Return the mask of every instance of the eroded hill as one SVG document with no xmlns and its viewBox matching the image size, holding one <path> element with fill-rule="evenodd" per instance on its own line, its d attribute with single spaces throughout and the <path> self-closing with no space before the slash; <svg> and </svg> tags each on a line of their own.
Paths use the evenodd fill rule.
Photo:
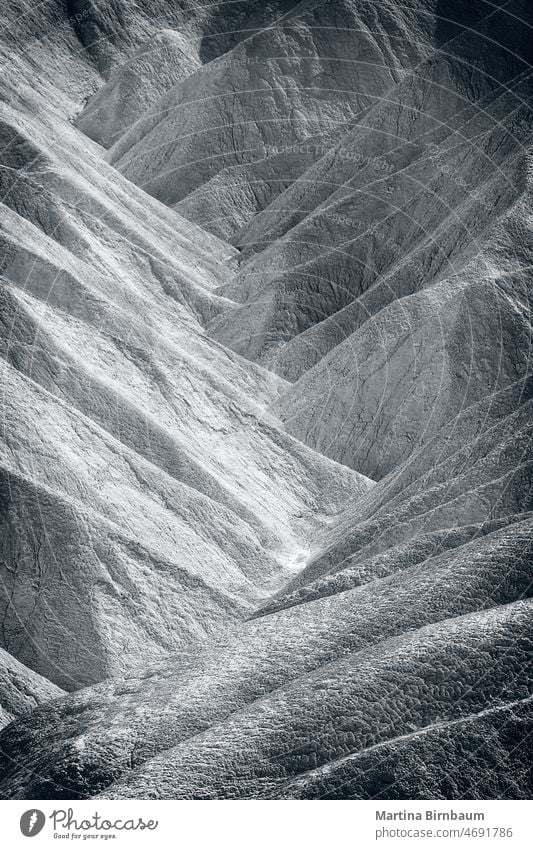
<svg viewBox="0 0 533 849">
<path fill-rule="evenodd" d="M 15 0 L 2 13 L 0 100 L 0 297 L 2 400 L 0 487 L 0 794 L 6 798 L 526 798 L 530 796 L 531 684 L 531 566 L 533 559 L 531 312 L 531 9 L 525 0 L 505 4 L 444 0 L 236 3 L 52 2 L 28 11 Z"/>
</svg>

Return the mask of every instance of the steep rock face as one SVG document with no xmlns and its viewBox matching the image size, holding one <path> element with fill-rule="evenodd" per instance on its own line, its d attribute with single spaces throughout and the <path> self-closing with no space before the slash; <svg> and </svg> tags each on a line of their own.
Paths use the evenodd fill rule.
<svg viewBox="0 0 533 849">
<path fill-rule="evenodd" d="M 220 292 L 244 302 L 235 314 L 213 319 L 211 335 L 251 358 L 263 363 L 293 382 L 318 363 L 320 359 L 391 302 L 460 272 L 483 247 L 500 218 L 510 212 L 524 193 L 528 167 L 524 147 L 531 137 L 521 106 L 506 129 L 490 127 L 475 144 L 463 141 L 435 148 L 420 146 L 412 163 L 410 154 L 402 163 L 398 175 L 383 176 L 383 170 L 392 167 L 387 159 L 375 159 L 371 165 L 363 166 L 359 179 L 351 177 L 350 185 L 360 183 L 362 188 L 342 189 L 276 243 L 280 251 L 268 249 L 243 266 L 237 279 Z"/>
<path fill-rule="evenodd" d="M 462 143 L 465 155 L 472 146 L 484 143 L 482 130 L 496 129 L 497 122 L 506 122 L 517 107 L 530 103 L 531 88 L 530 75 L 531 49 L 528 35 L 531 24 L 531 13 L 526 3 L 515 3 L 509 12 L 485 8 L 485 13 L 473 26 L 452 30 L 446 41 L 435 40 L 433 51 L 411 71 L 407 70 L 395 86 L 385 93 L 360 117 L 339 144 L 328 149 L 309 171 L 236 237 L 246 255 L 263 250 L 273 241 L 286 234 L 329 199 L 349 198 L 359 188 L 378 186 L 383 182 L 395 184 L 394 176 L 424 153 L 432 159 L 443 177 L 447 172 L 447 161 L 438 162 L 439 154 L 446 154 L 447 148 L 457 151 Z M 353 203 L 355 221 L 361 212 L 360 205 Z M 513 26 L 518 20 L 522 21 L 523 29 Z M 364 200 L 371 204 L 373 199 L 370 193 Z M 437 148 L 444 142 L 443 151 Z"/>
<path fill-rule="evenodd" d="M 380 479 L 432 437 L 439 428 L 466 407 L 526 376 L 529 366 L 528 348 L 532 330 L 527 285 L 505 279 L 501 287 L 496 280 L 485 285 L 473 282 L 468 286 L 445 283 L 394 303 L 338 347 L 288 391 L 278 407 L 288 430 L 325 454 Z M 513 345 L 518 339 L 518 352 Z"/>
<path fill-rule="evenodd" d="M 526 659 L 531 649 L 531 603 L 521 601 L 491 608 L 523 593 L 529 580 L 527 564 L 512 560 L 513 545 L 509 536 L 496 557 L 472 563 L 468 554 L 443 566 L 435 575 L 421 567 L 402 577 L 381 582 L 372 592 L 365 588 L 275 614 L 241 628 L 227 644 L 173 664 L 167 664 L 86 690 L 33 712 L 32 722 L 22 719 L 1 734 L 3 790 L 15 798 L 91 796 L 122 776 L 124 783 L 104 792 L 106 796 L 151 798 L 260 796 L 293 777 L 328 762 L 409 733 L 527 698 L 530 694 Z M 400 681 L 405 700 L 403 710 L 395 711 Z M 465 612 L 479 609 L 480 589 L 487 592 L 481 613 Z M 266 648 L 261 664 L 256 663 L 258 646 Z M 509 574 L 510 562 L 515 562 L 519 570 Z M 245 737 L 254 741 L 242 749 Z"/>
<path fill-rule="evenodd" d="M 518 601 L 531 592 L 532 514 L 510 523 L 502 522 L 437 557 L 420 557 L 408 566 L 401 557 L 396 568 L 385 574 L 377 572 L 365 584 L 347 589 L 341 585 L 334 594 L 324 592 L 313 599 L 250 621 L 198 653 L 185 654 L 124 678 L 86 689 L 33 715 L 32 722 L 20 722 L 0 738 L 0 746 L 7 757 L 0 770 L 6 779 L 0 790 L 20 797 L 91 796 L 125 772 L 175 745 L 200 742 L 206 733 L 217 736 L 219 724 L 232 715 L 238 716 L 230 736 L 234 742 L 240 739 L 239 722 L 247 729 L 247 705 L 266 716 L 275 715 L 279 698 L 283 700 L 285 716 L 297 711 L 291 695 L 292 681 L 312 710 L 316 695 L 311 674 L 322 675 L 349 653 L 357 676 L 361 662 L 368 662 L 369 675 L 384 651 L 394 651 L 410 640 L 415 648 L 429 629 L 428 646 L 437 633 L 449 653 L 449 671 L 443 674 L 443 690 L 456 719 L 469 710 L 459 695 L 476 677 L 460 665 L 464 644 L 463 621 L 469 622 L 468 631 L 487 639 L 486 654 L 479 660 L 487 672 L 495 664 L 496 678 L 506 669 L 500 685 L 488 683 L 484 709 L 528 696 L 526 668 L 520 678 L 522 660 L 513 652 L 531 623 L 530 605 Z M 315 730 L 305 735 L 310 753 L 324 735 L 320 730 L 332 716 L 345 715 L 344 665 L 338 675 L 338 685 L 323 688 L 330 701 Z M 420 695 L 413 701 L 413 711 L 430 712 L 424 726 L 444 720 L 444 714 L 435 711 L 434 694 Z M 142 781 L 142 792 L 172 796 L 177 785 L 167 785 L 165 772 Z M 300 748 L 299 731 L 280 718 L 278 725 L 285 736 L 287 751 Z M 517 611 L 516 629 L 503 646 L 496 623 Z M 442 657 L 420 662 L 420 675 L 429 681 L 442 667 Z M 384 720 L 403 715 L 382 706 L 384 682 L 375 710 L 383 710 Z M 193 748 L 191 768 L 202 772 L 205 758 Z M 399 670 L 392 679 L 390 699 L 397 697 L 396 683 L 404 680 Z M 375 721 L 368 716 L 362 724 L 370 734 L 376 733 Z M 350 751 L 360 751 L 360 741 L 348 736 L 346 742 Z M 228 790 L 223 781 L 217 790 L 209 780 L 210 792 L 224 796 Z M 316 764 L 306 756 L 300 767 L 310 769 Z M 161 755 L 165 764 L 173 761 L 174 751 Z M 236 793 L 246 792 L 246 783 L 235 782 Z M 258 734 L 265 732 L 265 722 L 257 721 Z M 14 750 L 21 752 L 18 762 L 10 762 Z M 422 727 L 416 720 L 409 731 Z M 384 668 L 394 665 L 389 657 Z M 250 760 L 250 775 L 256 769 Z"/>
<path fill-rule="evenodd" d="M 207 62 L 227 51 L 243 38 L 276 19 L 283 16 L 299 3 L 295 0 L 270 0 L 266 4 L 254 0 L 238 0 L 229 4 L 215 4 L 208 0 L 149 0 L 138 0 L 133 5 L 127 0 L 112 0 L 104 6 L 92 0 L 68 0 L 68 11 L 77 36 L 91 60 L 104 75 L 121 60 L 143 36 L 153 35 L 163 24 L 182 34 L 189 55 L 197 55 L 200 60 Z"/>
<path fill-rule="evenodd" d="M 25 667 L 9 654 L 0 648 L 0 728 L 4 727 L 23 714 L 28 713 L 38 705 L 62 695 L 63 691 L 46 679 Z"/>
<path fill-rule="evenodd" d="M 488 232 L 522 195 L 527 175 L 524 152 L 531 140 L 531 115 L 522 97 L 532 89 L 529 80 L 512 92 L 500 89 L 488 108 L 466 108 L 462 97 L 452 106 L 462 114 L 457 131 L 438 143 L 441 130 L 433 132 L 436 122 L 420 108 L 382 106 L 371 129 L 358 130 L 346 136 L 258 219 L 270 214 L 277 222 L 275 232 L 259 232 L 250 237 L 264 250 L 244 264 L 237 279 L 219 292 L 243 304 L 212 322 L 210 333 L 224 344 L 294 380 L 387 303 L 460 271 L 476 252 L 481 251 Z M 279 231 L 285 207 L 293 219 L 286 235 Z M 398 143 L 397 134 L 407 136 L 407 144 Z"/>
<path fill-rule="evenodd" d="M 299 147 L 308 138 L 326 131 L 319 143 L 324 151 L 330 132 L 338 125 L 345 126 L 391 87 L 407 68 L 419 61 L 428 51 L 428 32 L 432 25 L 431 17 L 417 15 L 413 4 L 361 4 L 348 0 L 325 3 L 312 0 L 297 5 L 276 23 L 255 34 L 169 91 L 111 148 L 109 159 L 124 175 L 167 204 L 174 205 L 196 191 L 195 203 L 209 203 L 212 219 L 229 219 L 239 225 L 234 209 L 244 203 L 239 214 L 249 217 L 251 210 L 245 211 L 259 179 L 264 204 L 280 190 L 270 158 L 286 148 Z M 288 155 L 283 161 L 292 168 L 292 180 L 305 168 L 305 159 Z M 235 172 L 235 166 L 248 166 L 244 172 Z M 222 172 L 223 182 L 212 181 Z M 357 50 L 354 56 L 354 34 L 357 39 Z M 178 209 L 193 211 L 186 204 Z"/>
<path fill-rule="evenodd" d="M 531 316 L 530 7 L 522 0 L 498 11 L 490 2 L 418 2 L 186 3 L 77 0 L 66 8 L 54 2 L 25 16 L 16 2 L 1 13 L 11 27 L 1 49 L 11 60 L 0 80 L 0 321 L 3 425 L 0 443 L 0 613 L 2 722 L 14 719 L 0 734 L 0 795 L 11 798 L 529 798 L 528 758 L 531 723 L 531 565 L 533 561 Z M 180 211 L 236 244 L 240 250 L 182 217 Z M 74 116 L 91 140 L 63 119 Z M 115 144 L 105 157 L 95 141 Z"/>
<path fill-rule="evenodd" d="M 363 311 L 351 310 L 360 326 L 290 388 L 277 408 L 290 431 L 328 455 L 380 478 L 433 436 L 435 431 L 465 408 L 527 376 L 531 369 L 529 353 L 532 333 L 529 276 L 533 245 L 531 229 L 531 190 L 529 182 L 522 196 L 488 234 L 486 248 L 467 264 L 463 272 L 407 297 L 397 299 L 366 320 Z"/>
<path fill-rule="evenodd" d="M 110 0 L 104 4 L 91 0 L 52 0 L 38 7 L 23 7 L 18 0 L 11 0 L 1 9 L 2 35 L 0 58 L 6 71 L 0 86 L 13 76 L 18 95 L 31 95 L 34 91 L 46 96 L 46 109 L 56 110 L 63 116 L 84 120 L 83 107 L 87 103 L 87 115 L 94 113 L 93 105 L 99 106 L 96 120 L 85 123 L 86 128 L 91 127 L 100 142 L 118 118 L 111 115 L 119 89 L 127 98 L 120 104 L 133 112 L 133 102 L 148 105 L 165 89 L 152 77 L 156 66 L 172 82 L 172 72 L 181 74 L 199 63 L 208 62 L 229 50 L 237 43 L 291 9 L 296 3 L 289 0 L 274 0 L 264 3 L 253 0 L 240 0 L 227 4 L 215 4 L 208 0 L 135 0 Z M 145 91 L 133 93 L 128 85 L 133 65 L 139 70 Z M 151 44 L 163 50 L 165 56 L 145 55 Z M 95 94 L 105 83 L 102 96 Z M 173 69 L 163 61 L 168 56 Z"/>
<path fill-rule="evenodd" d="M 533 699 L 528 698 L 504 707 L 485 711 L 471 717 L 442 724 L 424 731 L 405 735 L 389 743 L 378 744 L 362 754 L 340 758 L 339 762 L 310 771 L 300 778 L 290 780 L 276 790 L 274 798 L 299 799 L 425 799 L 469 799 L 474 798 L 529 799 L 529 766 L 532 754 L 530 729 L 532 720 Z M 439 766 L 446 762 L 446 774 Z"/>
<path fill-rule="evenodd" d="M 293 183 L 297 176 L 303 172 L 345 132 L 346 126 L 342 123 L 337 126 L 321 128 L 321 133 L 281 148 L 275 145 L 265 151 L 265 156 L 243 164 L 225 167 L 172 207 L 189 220 L 198 223 L 214 234 L 231 242 L 235 241 L 236 234 L 241 232 L 252 219 Z"/>
<path fill-rule="evenodd" d="M 132 57 L 112 71 L 110 77 L 91 99 L 76 121 L 76 126 L 89 137 L 107 148 L 138 120 L 139 116 L 151 106 L 160 96 L 174 85 L 194 72 L 201 64 L 199 57 L 182 33 L 172 30 L 162 30 L 141 45 Z"/>
<path fill-rule="evenodd" d="M 5 428 L 1 440 L 3 579 L 0 607 L 5 626 L 1 644 L 27 665 L 69 690 L 118 673 L 142 658 L 159 657 L 178 648 L 185 652 L 242 618 L 284 582 L 304 556 L 316 532 L 371 485 L 369 480 L 315 454 L 279 429 L 265 410 L 279 392 L 279 380 L 207 339 L 202 326 L 228 304 L 214 292 L 230 277 L 233 249 L 143 194 L 100 160 L 94 147 L 79 132 L 47 112 L 39 94 L 33 96 L 31 117 L 24 103 L 2 106 L 0 130 L 3 146 L 0 287 Z"/>
<path fill-rule="evenodd" d="M 360 501 L 355 511 L 348 509 L 342 519 L 325 535 L 316 551 L 311 553 L 305 566 L 283 590 L 262 609 L 263 613 L 353 588 L 394 573 L 399 570 L 436 558 L 471 542 L 471 550 L 482 547 L 486 536 L 526 518 L 533 507 L 531 496 L 531 387 L 529 382 L 503 392 L 467 409 L 407 461 L 380 482 L 369 495 Z M 507 416 L 507 409 L 517 404 L 519 409 Z M 520 398 L 530 398 L 521 405 Z"/>
<path fill-rule="evenodd" d="M 522 666 L 532 645 L 526 605 L 517 604 L 486 617 L 468 616 L 445 629 L 444 640 L 441 629 L 431 627 L 384 645 L 367 657 L 363 652 L 328 665 L 302 682 L 298 681 L 217 726 L 147 762 L 124 781 L 113 785 L 103 798 L 257 798 L 275 793 L 286 781 L 349 754 L 354 748 L 363 752 L 395 737 L 402 737 L 438 721 L 439 726 L 482 711 L 491 700 L 490 692 L 504 693 L 511 703 L 527 698 L 528 688 Z M 518 759 L 521 769 L 514 771 L 519 797 L 527 798 L 528 779 L 525 767 L 527 751 L 522 751 Z M 483 796 L 484 781 L 478 782 L 475 761 L 466 774 L 474 797 Z M 396 780 L 384 771 L 374 785 L 378 793 L 396 796 L 390 786 Z M 422 798 L 424 788 L 410 786 L 413 797 Z M 459 672 L 460 676 L 450 688 L 448 680 Z M 316 739 L 316 730 L 320 728 L 320 743 Z M 513 654 L 510 664 L 507 659 L 509 650 Z"/>
<path fill-rule="evenodd" d="M 282 18 L 295 4 L 282 0 L 269 4 L 237 2 L 223 8 L 211 3 L 183 3 L 178 5 L 166 2 L 137 5 L 137 27 L 131 24 L 131 11 L 125 3 L 122 17 L 117 9 L 101 10 L 84 0 L 74 14 L 75 30 L 88 53 L 107 77 L 106 81 L 88 101 L 76 120 L 76 125 L 91 138 L 108 148 L 135 125 L 165 93 L 209 62 L 278 17 Z M 123 53 L 126 47 L 139 41 L 143 32 L 151 34 L 131 55 Z M 173 27 L 158 30 L 154 27 L 157 22 Z M 120 37 L 125 29 L 131 42 Z M 106 54 L 115 40 L 117 49 Z M 123 63 L 124 54 L 129 57 Z"/>
</svg>

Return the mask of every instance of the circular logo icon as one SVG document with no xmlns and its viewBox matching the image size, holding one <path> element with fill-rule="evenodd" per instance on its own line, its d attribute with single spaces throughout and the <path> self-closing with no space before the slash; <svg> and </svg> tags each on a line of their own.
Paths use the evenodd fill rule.
<svg viewBox="0 0 533 849">
<path fill-rule="evenodd" d="M 22 814 L 20 821 L 20 829 L 23 835 L 27 837 L 33 837 L 40 833 L 45 824 L 46 818 L 43 812 L 37 809 L 31 809 Z"/>
</svg>

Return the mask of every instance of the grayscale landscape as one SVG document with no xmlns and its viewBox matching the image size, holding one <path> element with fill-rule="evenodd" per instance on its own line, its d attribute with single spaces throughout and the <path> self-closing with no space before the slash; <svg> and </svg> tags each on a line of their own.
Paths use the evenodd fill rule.
<svg viewBox="0 0 533 849">
<path fill-rule="evenodd" d="M 0 266 L 1 425 L 0 443 L 0 799 L 526 799 L 532 794 L 533 716 L 533 6 L 530 0 L 134 0 L 5 0 L 0 10 Z"/>
</svg>

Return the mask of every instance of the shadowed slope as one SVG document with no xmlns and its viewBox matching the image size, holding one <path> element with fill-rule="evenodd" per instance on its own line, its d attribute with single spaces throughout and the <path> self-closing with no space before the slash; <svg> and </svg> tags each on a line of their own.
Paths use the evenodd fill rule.
<svg viewBox="0 0 533 849">
<path fill-rule="evenodd" d="M 531 617 L 528 605 L 510 603 L 531 591 L 531 518 L 489 535 L 478 548 L 473 545 L 417 565 L 374 583 L 272 614 L 241 626 L 235 633 L 195 656 L 184 656 L 121 681 L 107 682 L 34 713 L 31 724 L 20 722 L 0 737 L 0 745 L 7 758 L 17 750 L 20 755 L 17 764 L 4 763 L 2 792 L 28 797 L 93 795 L 126 771 L 183 740 L 192 739 L 191 769 L 199 771 L 204 756 L 197 757 L 194 738 L 233 714 L 231 738 L 241 750 L 239 723 L 249 730 L 246 705 L 251 705 L 252 716 L 275 714 L 282 703 L 285 716 L 294 715 L 295 726 L 279 719 L 279 734 L 285 734 L 287 752 L 302 746 L 298 722 L 298 699 L 292 702 L 291 681 L 312 715 L 317 692 L 308 674 L 325 664 L 339 661 L 338 687 L 326 685 L 323 692 L 330 704 L 313 730 L 304 733 L 307 753 L 319 747 L 329 719 L 343 713 L 345 662 L 340 659 L 349 652 L 356 680 L 361 680 L 358 670 L 361 651 L 370 675 L 382 652 L 394 651 L 399 635 L 436 623 L 428 630 L 428 649 L 434 637 L 448 654 L 450 666 L 443 689 L 451 711 L 464 715 L 465 705 L 458 699 L 460 690 L 474 683 L 476 675 L 460 671 L 458 650 L 463 641 L 461 620 L 450 619 L 479 611 L 472 619 L 471 632 L 487 640 L 487 656 L 474 654 L 487 671 L 492 644 L 494 669 L 506 669 L 500 684 L 481 679 L 486 699 L 476 711 L 500 698 L 512 700 L 527 695 L 519 638 Z M 412 709 L 440 719 L 431 692 L 414 700 Z M 500 648 L 498 623 L 510 617 L 518 625 L 505 650 Z M 374 707 L 386 723 L 399 714 L 384 707 L 383 684 Z M 166 795 L 164 774 L 149 786 L 141 779 L 143 792 Z M 428 658 L 420 664 L 429 681 L 441 662 Z M 251 746 L 245 760 L 252 776 L 256 749 Z M 399 645 L 411 642 L 416 656 L 417 634 L 401 637 Z M 375 720 L 368 717 L 364 725 L 370 735 L 376 734 Z M 401 673 L 391 685 L 390 700 L 399 697 L 394 682 L 401 683 Z M 269 725 L 258 719 L 257 734 L 269 733 Z M 236 794 L 247 793 L 246 782 L 234 784 Z M 228 792 L 223 781 L 217 790 L 208 782 L 215 794 Z M 301 764 L 312 769 L 313 763 L 306 757 Z M 231 770 L 232 754 L 228 751 L 227 767 Z M 80 735 L 85 742 L 82 750 L 76 741 Z M 355 750 L 360 743 L 348 736 Z M 408 710 L 402 722 L 411 722 Z M 172 752 L 162 760 L 173 762 Z"/>
<path fill-rule="evenodd" d="M 392 303 L 363 322 L 358 329 L 297 381 L 285 394 L 277 408 L 290 431 L 324 453 L 378 478 L 383 476 L 433 436 L 440 427 L 467 407 L 525 378 L 531 371 L 532 330 L 529 279 L 532 262 L 531 191 L 529 184 L 514 206 L 487 234 L 486 247 L 459 274 Z"/>
<path fill-rule="evenodd" d="M 4 622 L 2 645 L 24 662 L 69 690 L 122 671 L 142 658 L 156 658 L 179 648 L 186 652 L 250 612 L 294 571 L 318 530 L 371 485 L 367 479 L 321 457 L 281 431 L 265 410 L 279 393 L 280 380 L 207 339 L 202 326 L 228 304 L 213 291 L 231 276 L 233 249 L 145 195 L 100 160 L 93 144 L 47 109 L 39 94 L 31 96 L 32 115 L 25 100 L 1 107 L 0 320 L 2 326 L 3 424 L 1 445 L 3 553 L 0 615 Z M 8 75 L 3 86 L 16 88 Z"/>
<path fill-rule="evenodd" d="M 486 2 L 316 2 L 260 4 L 154 4 L 152 22 L 144 4 L 75 2 L 78 50 L 65 20 L 55 49 L 37 45 L 30 61 L 20 43 L 1 82 L 0 319 L 3 427 L 0 443 L 0 641 L 12 657 L 0 657 L 0 681 L 17 710 L 0 735 L 0 794 L 7 798 L 425 798 L 526 798 L 532 793 L 527 765 L 531 696 L 531 595 L 533 562 L 531 316 L 531 220 L 528 49 L 526 2 L 514 0 L 504 14 Z M 73 114 L 103 76 L 108 80 L 78 119 L 97 138 L 120 136 L 106 158 L 177 209 L 224 220 L 217 233 L 240 227 L 241 263 L 234 248 L 149 196 L 101 158 L 102 149 L 58 116 Z M 272 118 L 282 147 L 323 132 L 324 150 L 273 152 Z M 75 692 L 62 695 L 29 668 Z M 63 56 L 72 78 L 53 81 Z M 117 99 L 125 93 L 124 122 L 117 121 Z M 147 107 L 137 126 L 127 129 L 128 118 Z M 282 12 L 284 22 L 257 32 Z M 373 102 L 392 90 L 396 101 Z M 245 221 L 270 203 L 248 228 Z"/>
<path fill-rule="evenodd" d="M 211 213 L 199 219 L 220 234 L 238 226 L 270 201 L 282 189 L 268 161 L 286 147 L 296 146 L 296 156 L 283 157 L 279 166 L 294 180 L 308 163 L 298 158 L 298 147 L 310 137 L 325 133 L 319 144 L 323 147 L 336 126 L 346 126 L 399 79 L 405 69 L 427 54 L 431 17 L 417 15 L 415 5 L 387 2 L 376 6 L 345 0 L 326 3 L 312 0 L 298 4 L 277 22 L 250 37 L 167 92 L 110 150 L 108 158 L 121 172 L 155 197 L 187 214 L 208 202 Z M 183 200 L 194 191 L 194 207 Z M 254 201 L 256 178 L 263 182 Z M 228 220 L 218 226 L 215 219 Z M 249 166 L 237 171 L 234 166 Z M 222 179 L 212 183 L 219 173 Z"/>
</svg>

